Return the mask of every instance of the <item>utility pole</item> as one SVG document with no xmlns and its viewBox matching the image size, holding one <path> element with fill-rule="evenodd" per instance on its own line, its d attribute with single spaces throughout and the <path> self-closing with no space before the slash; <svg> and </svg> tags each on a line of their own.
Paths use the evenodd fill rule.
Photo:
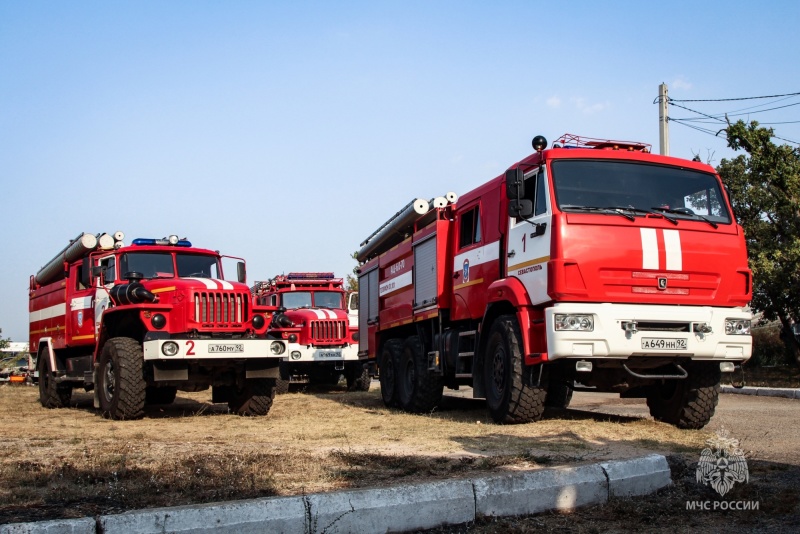
<svg viewBox="0 0 800 534">
<path fill-rule="evenodd" d="M 660 154 L 663 155 L 668 156 L 669 152 L 668 101 L 668 92 L 666 83 L 659 84 L 659 94 L 658 98 L 659 108 L 659 142 Z"/>
</svg>

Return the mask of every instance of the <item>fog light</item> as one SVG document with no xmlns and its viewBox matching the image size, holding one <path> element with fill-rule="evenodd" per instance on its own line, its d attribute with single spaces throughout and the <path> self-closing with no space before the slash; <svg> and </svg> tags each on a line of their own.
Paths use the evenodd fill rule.
<svg viewBox="0 0 800 534">
<path fill-rule="evenodd" d="M 593 317 L 590 315 L 557 314 L 554 315 L 554 326 L 556 331 L 593 331 Z"/>
<path fill-rule="evenodd" d="M 260 314 L 256 314 L 253 318 L 252 320 L 252 324 L 255 329 L 259 329 L 263 328 L 265 324 L 265 320 L 264 316 Z"/>
<path fill-rule="evenodd" d="M 173 356 L 177 355 L 179 351 L 179 347 L 177 343 L 173 341 L 167 341 L 162 345 L 161 349 L 162 353 L 166 356 Z"/>
<path fill-rule="evenodd" d="M 588 361 L 581 360 L 576 362 L 576 371 L 579 372 L 591 372 L 593 367 L 593 366 L 592 362 Z"/>
<path fill-rule="evenodd" d="M 280 355 L 284 353 L 285 351 L 285 345 L 281 342 L 277 341 L 273 341 L 271 344 L 270 348 L 271 352 L 275 355 Z"/>
<path fill-rule="evenodd" d="M 151 325 L 156 329 L 163 329 L 166 324 L 166 317 L 162 314 L 158 313 L 153 315 L 151 319 Z"/>
<path fill-rule="evenodd" d="M 720 371 L 724 373 L 730 373 L 734 371 L 735 369 L 735 364 L 732 362 L 721 362 L 720 365 Z"/>
<path fill-rule="evenodd" d="M 302 356 L 300 351 L 292 351 L 290 355 L 290 358 L 293 360 L 299 360 Z"/>
</svg>

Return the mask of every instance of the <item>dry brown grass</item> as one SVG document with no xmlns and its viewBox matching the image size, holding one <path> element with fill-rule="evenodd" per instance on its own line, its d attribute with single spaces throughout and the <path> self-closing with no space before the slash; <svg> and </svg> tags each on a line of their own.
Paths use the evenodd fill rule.
<svg viewBox="0 0 800 534">
<path fill-rule="evenodd" d="M 40 407 L 36 387 L 0 386 L 0 410 L 4 426 L 0 444 L 0 524 L 60 517 L 79 517 L 142 508 L 279 495 L 290 495 L 425 479 L 457 477 L 480 471 L 533 468 L 619 458 L 651 452 L 682 452 L 699 450 L 710 434 L 703 431 L 684 431 L 651 420 L 568 411 L 548 413 L 543 421 L 529 425 L 499 426 L 491 423 L 482 401 L 448 396 L 440 410 L 424 415 L 412 415 L 384 408 L 376 384 L 369 393 L 349 393 L 342 390 L 297 392 L 279 396 L 267 418 L 244 418 L 228 414 L 225 405 L 210 405 L 210 392 L 180 394 L 174 405 L 148 408 L 145 419 L 133 421 L 104 420 L 92 408 L 91 394 L 75 392 L 73 408 L 50 410 Z"/>
</svg>

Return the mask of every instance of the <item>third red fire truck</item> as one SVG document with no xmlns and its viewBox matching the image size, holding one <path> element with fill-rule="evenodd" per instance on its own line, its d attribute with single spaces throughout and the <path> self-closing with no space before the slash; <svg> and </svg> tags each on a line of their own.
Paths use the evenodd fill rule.
<svg viewBox="0 0 800 534">
<path fill-rule="evenodd" d="M 685 428 L 701 428 L 714 415 L 722 372 L 731 372 L 751 356 L 750 311 L 752 284 L 742 228 L 736 223 L 724 186 L 712 167 L 699 162 L 651 154 L 648 144 L 585 138 L 565 134 L 550 149 L 541 135 L 533 139 L 534 152 L 501 175 L 461 196 L 411 202 L 364 241 L 359 251 L 360 353 L 378 362 L 383 402 L 416 413 L 435 409 L 445 388 L 472 387 L 474 397 L 485 398 L 492 418 L 499 423 L 529 422 L 541 418 L 545 405 L 566 407 L 575 388 L 645 399 L 654 418 Z"/>
<path fill-rule="evenodd" d="M 252 290 L 258 303 L 279 310 L 273 316 L 269 328 L 270 334 L 287 342 L 288 346 L 284 360 L 281 364 L 281 378 L 278 382 L 278 392 L 287 392 L 290 381 L 307 381 L 313 384 L 336 385 L 343 374 L 349 390 L 365 391 L 369 389 L 371 379 L 365 358 L 358 358 L 358 331 L 349 311 L 349 301 L 342 278 L 336 278 L 332 272 L 293 272 L 286 275 L 279 275 L 267 281 L 257 282 Z"/>
</svg>

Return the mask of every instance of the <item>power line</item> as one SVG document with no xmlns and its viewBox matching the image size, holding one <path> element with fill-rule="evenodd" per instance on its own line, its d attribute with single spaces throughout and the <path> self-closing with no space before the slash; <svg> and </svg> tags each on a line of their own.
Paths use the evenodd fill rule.
<svg viewBox="0 0 800 534">
<path fill-rule="evenodd" d="M 752 100 L 757 99 L 776 98 L 785 97 L 796 96 L 800 95 L 800 92 L 793 93 L 776 95 L 748 97 L 729 98 L 721 99 L 674 99 L 667 97 L 669 102 L 720 102 L 731 101 Z"/>
</svg>

